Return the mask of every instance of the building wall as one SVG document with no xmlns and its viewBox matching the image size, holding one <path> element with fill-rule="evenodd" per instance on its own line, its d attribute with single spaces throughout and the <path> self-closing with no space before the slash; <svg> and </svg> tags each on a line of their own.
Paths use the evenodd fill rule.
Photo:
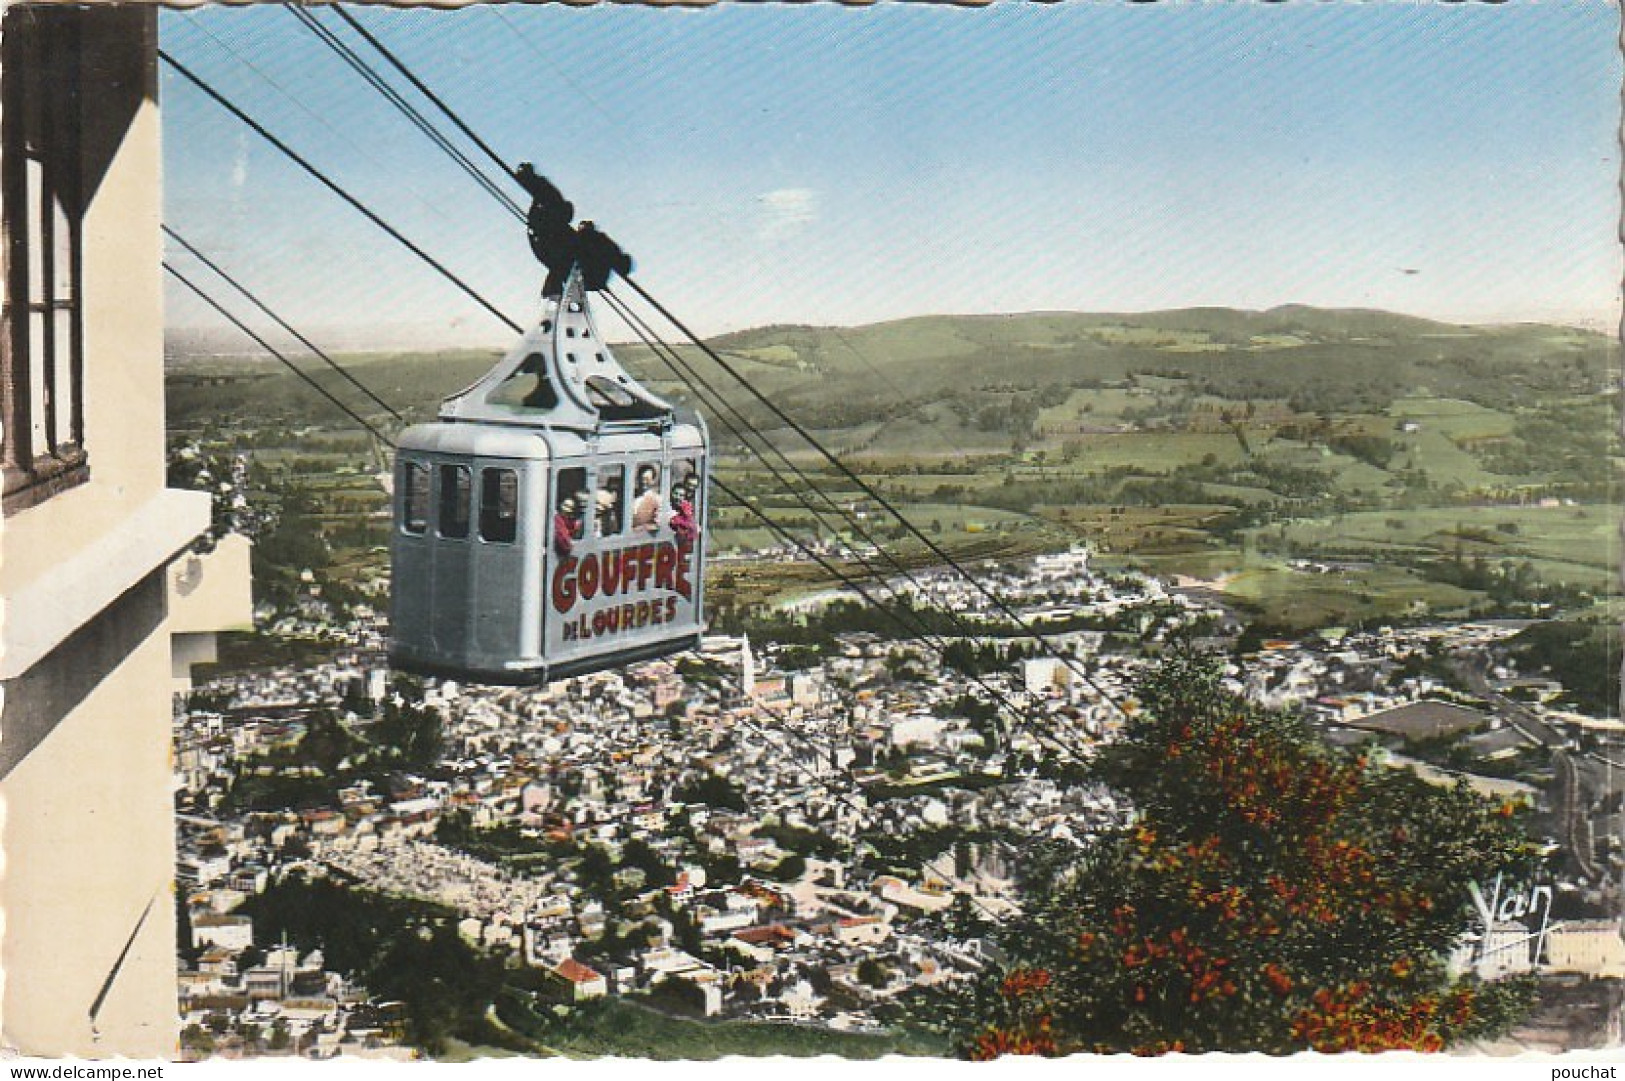
<svg viewBox="0 0 1625 1081">
<path fill-rule="evenodd" d="M 83 330 L 83 430 L 89 480 L 40 499 L 20 501 L 0 522 L 0 796 L 5 874 L 0 890 L 4 921 L 0 942 L 0 1044 L 31 1055 L 170 1057 L 176 1049 L 177 1007 L 171 745 L 170 563 L 208 526 L 209 497 L 164 490 L 163 330 L 155 9 L 142 5 L 57 10 L 48 17 L 77 20 L 82 255 L 79 300 Z M 19 6 L 5 11 L 5 34 L 26 50 L 33 10 Z M 4 357 L 8 376 L 18 370 L 9 337 Z M 55 91 L 71 102 L 73 84 Z"/>
<path fill-rule="evenodd" d="M 1547 970 L 1557 972 L 1576 972 L 1594 976 L 1613 977 L 1625 976 L 1625 941 L 1618 920 L 1576 921 L 1555 927 L 1548 936 L 1546 950 Z"/>
<path fill-rule="evenodd" d="M 172 643 L 172 674 L 177 694 L 191 689 L 191 666 L 217 660 L 216 633 L 222 630 L 244 630 L 252 628 L 253 608 L 251 593 L 251 543 L 243 536 L 231 534 L 221 538 L 212 550 L 204 554 L 187 553 L 174 561 L 168 571 L 169 602 L 168 625 Z"/>
<path fill-rule="evenodd" d="M 36 1055 L 169 1057 L 175 1046 L 175 984 L 174 833 L 170 795 L 170 689 L 167 640 L 155 633 L 146 637 L 4 780 L 5 928 L 0 954 L 5 970 L 4 996 L 0 1004 L 0 1035 L 8 1046 Z"/>
</svg>

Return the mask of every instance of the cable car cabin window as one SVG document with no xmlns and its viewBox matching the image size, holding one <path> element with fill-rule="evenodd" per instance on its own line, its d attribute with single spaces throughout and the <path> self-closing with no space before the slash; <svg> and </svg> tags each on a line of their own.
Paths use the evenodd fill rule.
<svg viewBox="0 0 1625 1081">
<path fill-rule="evenodd" d="M 441 536 L 448 538 L 467 538 L 469 530 L 472 481 L 470 470 L 468 466 L 444 464 L 440 467 L 439 488 L 439 520 L 438 529 Z"/>
<path fill-rule="evenodd" d="M 672 461 L 669 499 L 672 510 L 669 520 L 670 527 L 679 541 L 692 543 L 699 535 L 702 518 L 700 504 L 699 467 L 696 459 L 682 458 Z"/>
<path fill-rule="evenodd" d="M 605 466 L 600 468 L 595 513 L 598 537 L 605 538 L 616 536 L 623 532 L 625 525 L 625 466 Z"/>
<path fill-rule="evenodd" d="M 421 462 L 409 461 L 406 465 L 406 475 L 403 490 L 403 528 L 407 533 L 421 534 L 426 531 L 428 523 L 428 510 L 430 499 L 430 472 L 428 466 Z"/>
<path fill-rule="evenodd" d="M 636 466 L 632 510 L 632 529 L 634 533 L 653 534 L 659 530 L 661 523 L 661 512 L 663 504 L 661 494 L 661 470 L 659 462 L 643 462 Z"/>
<path fill-rule="evenodd" d="M 518 488 L 516 471 L 504 468 L 487 468 L 482 470 L 482 481 L 480 511 L 480 536 L 482 540 L 498 543 L 513 543 L 517 536 Z"/>
<path fill-rule="evenodd" d="M 586 469 L 575 467 L 559 471 L 556 485 L 552 540 L 553 549 L 560 557 L 569 555 L 577 542 L 583 538 L 586 509 L 592 496 L 587 488 Z"/>
</svg>

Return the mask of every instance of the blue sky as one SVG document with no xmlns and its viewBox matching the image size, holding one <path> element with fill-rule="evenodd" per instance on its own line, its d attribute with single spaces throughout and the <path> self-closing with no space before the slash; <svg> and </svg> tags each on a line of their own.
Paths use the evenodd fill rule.
<svg viewBox="0 0 1625 1081">
<path fill-rule="evenodd" d="M 1208 304 L 1263 308 L 1285 303 L 1378 307 L 1460 321 L 1613 319 L 1618 308 L 1618 7 L 1605 4 L 1097 4 L 926 6 L 725 5 L 707 9 L 506 5 L 455 11 L 351 9 L 511 161 L 531 160 L 638 259 L 638 280 L 703 333 L 777 322 L 851 324 L 933 312 L 1128 311 Z M 411 327 L 432 339 L 502 344 L 509 332 L 170 72 L 163 80 L 166 220 L 303 327 Z M 162 44 L 516 317 L 531 316 L 541 278 L 519 226 L 279 6 L 162 13 Z M 171 324 L 216 324 L 194 299 L 170 292 Z"/>
</svg>

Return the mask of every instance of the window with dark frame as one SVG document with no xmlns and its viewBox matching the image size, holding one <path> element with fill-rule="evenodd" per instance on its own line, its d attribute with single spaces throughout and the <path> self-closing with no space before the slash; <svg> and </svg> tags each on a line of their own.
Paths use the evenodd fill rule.
<svg viewBox="0 0 1625 1081">
<path fill-rule="evenodd" d="M 422 534 L 427 530 L 430 498 L 430 472 L 426 463 L 408 460 L 405 467 L 405 482 L 403 486 L 403 511 L 402 518 L 403 528 L 407 533 Z"/>
<path fill-rule="evenodd" d="M 443 538 L 467 538 L 469 532 L 472 485 L 470 468 L 462 465 L 444 464 L 440 467 L 439 488 L 439 509 L 438 532 Z"/>
<path fill-rule="evenodd" d="M 562 529 L 572 543 L 585 538 L 585 516 L 591 501 L 591 494 L 587 488 L 587 474 L 585 468 L 572 467 L 560 470 L 557 476 L 554 499 L 555 511 L 555 535 Z"/>
<path fill-rule="evenodd" d="M 484 468 L 482 474 L 479 519 L 479 533 L 482 540 L 497 543 L 513 543 L 517 537 L 518 486 L 516 470 L 504 468 Z"/>
<path fill-rule="evenodd" d="M 613 537 L 623 533 L 625 526 L 625 511 L 626 467 L 622 465 L 605 465 L 598 468 L 598 489 L 595 499 L 596 534 L 601 538 Z"/>
<path fill-rule="evenodd" d="M 77 25 L 70 12 L 34 11 L 28 19 L 7 18 L 0 71 L 0 117 L 7 154 L 0 170 L 4 193 L 4 247 L 7 287 L 0 346 L 0 464 L 4 471 L 4 512 L 16 512 L 88 479 L 83 426 L 83 362 L 81 312 L 81 226 Z"/>
</svg>

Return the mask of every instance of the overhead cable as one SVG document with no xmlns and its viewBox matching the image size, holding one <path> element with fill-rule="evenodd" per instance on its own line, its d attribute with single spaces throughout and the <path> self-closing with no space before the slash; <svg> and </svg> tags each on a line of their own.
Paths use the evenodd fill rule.
<svg viewBox="0 0 1625 1081">
<path fill-rule="evenodd" d="M 1079 667 L 1075 658 L 1059 650 L 1044 633 L 1030 626 L 1015 610 L 920 530 L 890 502 L 824 446 L 798 422 L 765 396 L 631 276 L 623 276 L 627 284 L 778 418 L 783 421 L 841 473 L 880 505 L 934 554 L 992 602 L 1001 611 L 1034 637 L 1046 651 L 1067 666 L 1111 708 L 1121 714 L 1122 709 L 1109 693 Z M 160 57 L 285 154 L 463 290 L 518 334 L 523 328 L 486 301 L 442 265 L 315 168 L 240 109 L 160 49 Z M 439 99 L 434 99 L 442 111 L 455 118 L 455 113 Z M 457 117 L 459 128 L 467 126 Z"/>
<path fill-rule="evenodd" d="M 392 86 L 385 80 L 333 31 L 320 22 L 316 15 L 299 4 L 289 3 L 283 6 L 366 82 L 375 89 L 502 206 L 521 221 L 525 221 L 525 214 L 518 204 Z"/>
<path fill-rule="evenodd" d="M 1049 641 L 1049 636 L 1033 627 L 1005 601 L 918 528 L 887 499 L 825 447 L 803 426 L 764 395 L 739 373 L 737 369 L 706 344 L 676 316 L 629 275 L 622 279 L 754 397 L 791 428 L 847 478 L 873 499 L 928 548 L 935 556 L 953 569 L 1008 617 L 1014 620 L 1043 645 L 1047 652 L 1063 663 L 1090 686 L 1120 715 L 1123 708 L 1078 665 L 1075 657 L 1062 651 Z"/>
<path fill-rule="evenodd" d="M 665 342 L 609 289 L 604 291 L 607 300 L 655 355 L 664 361 L 680 380 L 709 404 L 732 434 L 767 468 L 770 474 L 812 514 L 819 525 L 825 524 L 823 515 L 728 419 L 729 412 L 762 441 L 808 489 L 818 494 L 839 518 L 876 550 L 904 578 L 918 589 L 929 610 L 942 613 L 959 633 L 967 637 L 980 637 L 978 629 L 967 624 L 958 613 L 930 597 L 923 584 L 903 562 L 888 552 L 855 515 L 847 513 L 782 451 L 748 421 L 696 368 L 683 360 L 678 350 Z M 887 573 L 850 545 L 846 551 L 863 566 L 868 575 L 897 599 L 908 596 L 888 582 Z M 931 647 L 946 661 L 946 646 L 942 635 L 933 632 L 920 620 L 909 635 Z M 1030 708 L 1018 705 L 1002 692 L 973 675 L 972 679 L 998 698 L 1012 714 L 1031 717 Z"/>
<path fill-rule="evenodd" d="M 166 260 L 162 267 L 217 312 L 242 331 L 347 416 L 383 443 L 393 448 L 395 444 L 372 424 L 341 401 L 214 298 L 175 268 Z"/>
<path fill-rule="evenodd" d="M 406 78 L 445 115 L 506 175 L 511 175 L 511 169 L 503 158 L 499 155 L 482 139 L 436 94 L 421 80 L 386 46 L 340 5 L 334 4 L 331 9 L 381 54 Z"/>
<path fill-rule="evenodd" d="M 522 327 L 488 301 L 459 277 L 371 210 L 358 199 L 315 167 L 274 134 L 181 63 L 160 48 L 158 54 L 162 60 L 318 181 L 345 201 L 369 220 L 424 261 L 460 290 L 517 334 L 524 332 Z"/>
<path fill-rule="evenodd" d="M 325 352 L 278 315 L 230 274 L 200 251 L 170 226 L 163 223 L 162 231 L 178 243 L 188 252 L 236 290 L 337 373 L 388 413 L 398 422 L 404 421 L 402 415 L 335 361 Z"/>
<path fill-rule="evenodd" d="M 824 523 L 822 515 L 771 462 L 750 444 L 726 414 L 726 410 L 739 414 L 702 375 L 682 358 L 681 354 L 654 332 L 609 291 L 604 291 L 609 302 L 656 357 L 661 359 L 676 377 L 716 413 L 721 422 L 764 466 L 775 481 L 801 501 L 801 505 L 812 512 L 815 522 Z M 869 594 L 856 585 L 858 579 L 837 569 L 804 543 L 775 522 L 770 522 L 765 513 L 743 500 L 742 496 L 735 498 L 746 511 L 764 521 L 771 531 L 793 545 L 850 588 L 877 610 L 882 610 L 891 621 L 901 627 L 906 637 L 911 637 L 935 652 L 942 663 L 948 663 L 946 639 L 926 625 L 923 614 L 909 608 L 899 608 Z M 979 676 L 967 673 L 969 679 L 994 697 L 1011 715 L 1013 728 L 1018 718 L 1025 718 L 1029 724 L 1046 723 L 1052 727 L 1064 727 L 1054 715 L 1036 714 L 1032 707 L 1014 702 L 1008 694 Z M 860 561 L 869 577 L 888 591 L 894 601 L 907 596 L 888 582 L 881 571 L 854 549 L 847 548 L 852 556 Z M 944 611 L 957 629 L 968 637 L 975 637 L 975 629 L 968 627 L 953 612 L 938 604 L 933 610 Z M 812 484 L 786 457 L 785 461 L 806 483 Z M 918 588 L 922 584 L 903 571 Z M 741 416 L 739 420 L 749 429 L 749 422 Z M 927 605 L 934 605 L 934 601 L 926 597 Z M 1069 732 L 1065 734 L 1077 738 L 1077 732 Z M 756 435 L 771 445 L 757 430 Z M 876 548 L 884 554 L 884 548 L 876 544 Z M 713 474 L 713 483 L 721 483 Z M 818 493 L 828 499 L 827 493 Z M 868 533 L 864 533 L 864 538 L 868 539 Z"/>
</svg>

